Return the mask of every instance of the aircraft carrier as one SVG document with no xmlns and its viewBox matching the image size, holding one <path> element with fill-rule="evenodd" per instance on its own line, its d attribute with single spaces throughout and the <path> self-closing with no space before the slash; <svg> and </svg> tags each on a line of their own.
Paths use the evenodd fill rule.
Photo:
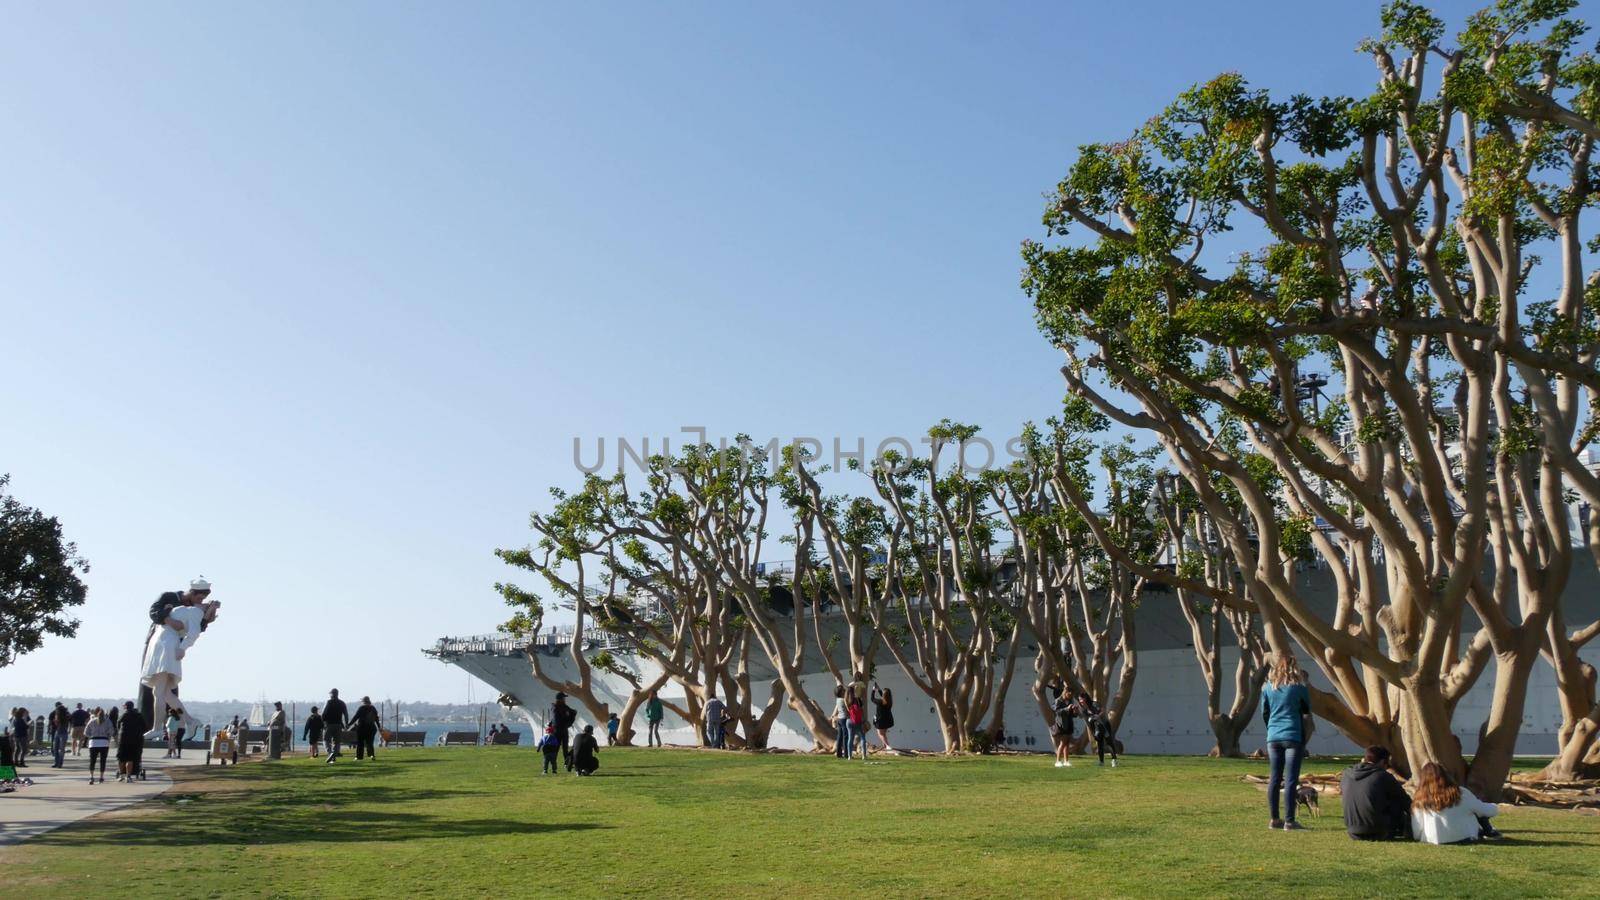
<svg viewBox="0 0 1600 900">
<path fill-rule="evenodd" d="M 1138 667 L 1131 700 L 1118 735 L 1129 753 L 1206 754 L 1215 744 L 1206 716 L 1206 688 L 1190 642 L 1191 636 L 1173 593 L 1148 589 L 1137 610 Z M 569 653 L 571 630 L 547 630 L 531 640 L 499 636 L 443 637 L 423 653 L 469 672 L 501 693 L 505 702 L 541 731 L 554 694 L 534 678 L 526 650 L 542 654 L 541 665 L 552 678 L 577 680 Z M 932 705 L 885 650 L 875 662 L 875 681 L 894 691 L 896 723 L 890 741 L 898 748 L 939 751 L 943 745 Z M 1005 742 L 1012 750 L 1050 751 L 1049 729 L 1033 696 L 1035 646 L 1025 633 L 1014 677 L 1004 703 Z M 1532 756 L 1554 754 L 1561 720 L 1551 667 L 1541 659 L 1533 674 L 1517 752 Z M 1578 552 L 1566 598 L 1569 625 L 1587 623 L 1600 614 L 1600 580 L 1588 552 Z M 1492 665 L 1458 706 L 1457 733 L 1468 753 L 1476 747 L 1478 726 L 1487 718 L 1493 681 Z M 604 649 L 646 683 L 660 673 L 653 661 L 631 652 L 626 640 L 591 627 L 587 632 L 586 657 Z M 810 750 L 813 741 L 797 715 L 785 706 L 772 727 L 769 746 Z M 1296 575 L 1299 589 L 1317 606 L 1331 610 L 1333 601 L 1328 571 L 1309 564 Z M 597 693 L 620 712 L 632 688 L 621 676 L 594 669 L 591 679 Z M 832 698 L 833 680 L 812 645 L 807 652 L 806 688 L 814 699 Z M 1311 740 L 1312 753 L 1356 753 L 1358 749 L 1331 727 L 1323 727 Z M 668 712 L 662 735 L 668 743 L 699 744 L 697 730 Z M 766 684 L 775 676 L 758 651 L 751 652 L 752 685 Z M 1241 743 L 1247 752 L 1263 743 L 1263 728 L 1258 715 Z M 663 699 L 681 701 L 684 689 L 670 679 L 660 692 Z M 582 722 L 604 729 L 580 704 L 575 704 Z M 1600 648 L 1592 645 L 1582 655 L 1600 666 Z M 1230 646 L 1223 655 L 1230 674 L 1237 655 Z M 1309 667 L 1314 682 L 1327 689 L 1318 671 Z M 758 702 L 765 701 L 764 689 L 758 689 Z"/>
</svg>

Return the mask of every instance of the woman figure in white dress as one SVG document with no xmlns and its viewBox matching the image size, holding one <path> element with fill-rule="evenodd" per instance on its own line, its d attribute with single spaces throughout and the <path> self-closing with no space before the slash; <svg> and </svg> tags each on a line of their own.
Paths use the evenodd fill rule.
<svg viewBox="0 0 1600 900">
<path fill-rule="evenodd" d="M 177 692 L 182 678 L 182 660 L 187 650 L 199 637 L 203 624 L 214 620 L 219 604 L 215 601 L 202 602 L 197 599 L 186 599 L 174 607 L 160 627 L 156 628 L 150 636 L 145 655 L 145 662 L 140 682 L 151 689 L 155 704 L 154 722 L 162 722 L 168 709 L 177 711 L 189 733 L 197 733 L 200 724 L 184 711 Z"/>
</svg>

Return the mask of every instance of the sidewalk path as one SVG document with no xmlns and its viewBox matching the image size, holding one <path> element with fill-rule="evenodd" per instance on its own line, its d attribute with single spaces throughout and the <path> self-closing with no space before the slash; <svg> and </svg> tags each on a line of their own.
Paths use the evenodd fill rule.
<svg viewBox="0 0 1600 900">
<path fill-rule="evenodd" d="M 19 775 L 32 778 L 35 783 L 0 796 L 0 846 L 11 845 L 81 819 L 157 796 L 172 786 L 173 782 L 164 770 L 169 767 L 204 765 L 204 750 L 187 750 L 183 759 L 163 759 L 161 750 L 147 748 L 144 759 L 148 780 L 126 784 L 115 781 L 115 759 L 108 761 L 108 771 L 112 778 L 107 784 L 88 784 L 88 752 L 76 757 L 67 755 L 63 769 L 52 769 L 49 755 L 29 757 L 29 767 L 18 770 Z"/>
</svg>

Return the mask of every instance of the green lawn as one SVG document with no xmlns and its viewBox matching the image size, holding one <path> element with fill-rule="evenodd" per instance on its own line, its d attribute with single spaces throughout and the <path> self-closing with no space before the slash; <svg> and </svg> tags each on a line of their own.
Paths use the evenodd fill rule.
<svg viewBox="0 0 1600 900">
<path fill-rule="evenodd" d="M 1155 894 L 1385 896 L 1595 895 L 1600 889 L 1600 817 L 1514 807 L 1501 814 L 1505 842 L 1469 847 L 1355 844 L 1342 833 L 1338 801 L 1330 797 L 1307 833 L 1268 832 L 1262 791 L 1240 780 L 1264 763 L 1136 756 L 1115 770 L 1083 763 L 1058 771 L 1047 757 L 882 759 L 866 765 L 821 757 L 680 751 L 608 750 L 596 777 L 540 776 L 538 755 L 519 747 L 390 751 L 373 763 L 327 766 L 304 759 L 184 772 L 184 781 L 159 800 L 74 825 L 0 853 L 7 894 L 81 895 L 89 883 L 129 896 L 466 894 L 573 895 L 1128 896 Z M 1314 759 L 1307 772 L 1336 771 L 1342 763 Z"/>
</svg>

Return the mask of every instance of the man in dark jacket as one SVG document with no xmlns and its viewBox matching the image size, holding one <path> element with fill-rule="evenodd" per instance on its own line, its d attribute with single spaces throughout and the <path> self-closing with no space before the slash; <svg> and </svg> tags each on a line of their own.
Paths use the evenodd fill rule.
<svg viewBox="0 0 1600 900">
<path fill-rule="evenodd" d="M 326 762 L 330 765 L 340 754 L 340 747 L 343 733 L 348 723 L 348 709 L 345 703 L 339 698 L 337 689 L 331 689 L 329 698 L 322 711 L 325 739 L 329 752 Z"/>
<path fill-rule="evenodd" d="M 577 719 L 577 712 L 566 703 L 566 694 L 559 692 L 555 696 L 555 701 L 549 712 L 547 723 L 555 729 L 555 735 L 561 744 L 563 763 L 566 771 L 572 771 L 573 767 L 571 744 L 571 730 Z"/>
<path fill-rule="evenodd" d="M 1371 746 L 1365 751 L 1363 762 L 1342 772 L 1340 782 L 1347 833 L 1354 839 L 1365 840 L 1405 839 L 1409 834 L 1411 799 L 1398 781 L 1388 770 L 1390 752 L 1382 746 Z"/>
</svg>

